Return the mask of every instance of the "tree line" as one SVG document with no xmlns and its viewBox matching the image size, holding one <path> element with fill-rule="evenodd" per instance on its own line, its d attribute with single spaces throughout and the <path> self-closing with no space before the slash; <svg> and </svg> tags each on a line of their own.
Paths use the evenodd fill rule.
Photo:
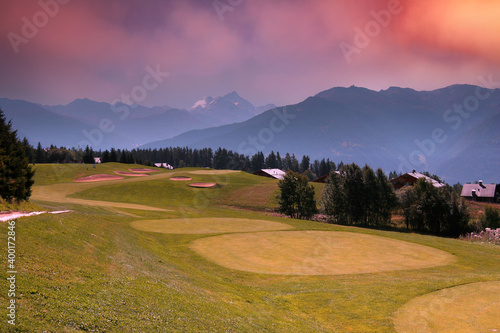
<svg viewBox="0 0 500 333">
<path fill-rule="evenodd" d="M 156 163 L 166 163 L 175 168 L 186 167 L 207 167 L 217 169 L 239 170 L 253 172 L 266 168 L 275 168 L 303 173 L 311 180 L 316 179 L 321 176 L 329 174 L 331 170 L 336 170 L 343 165 L 342 161 L 338 165 L 329 159 L 330 158 L 312 161 L 306 154 L 299 160 L 295 155 L 287 153 L 283 156 L 278 152 L 273 151 L 266 156 L 261 151 L 251 156 L 245 155 L 221 147 L 215 150 L 211 148 L 195 149 L 187 147 L 170 147 L 154 149 L 143 149 L 139 148 L 130 150 L 112 148 L 108 150 L 94 151 L 91 147 L 81 148 L 71 148 L 51 146 L 44 149 L 39 142 L 36 148 L 31 146 L 25 137 L 22 142 L 30 163 L 94 163 L 94 157 L 100 157 L 102 163 L 115 162 L 152 166 Z"/>
<path fill-rule="evenodd" d="M 470 217 L 467 206 L 453 188 L 449 186 L 437 188 L 423 178 L 418 180 L 415 185 L 396 192 L 385 173 L 380 169 L 374 170 L 367 165 L 362 168 L 354 163 L 339 167 L 339 171 L 332 171 L 328 177 L 320 199 L 320 211 L 317 207 L 314 189 L 305 176 L 289 170 L 283 180 L 279 181 L 280 192 L 278 196 L 279 212 L 295 218 L 309 219 L 319 211 L 328 217 L 329 221 L 340 224 L 359 226 L 392 226 L 391 218 L 394 212 L 403 215 L 406 228 L 410 230 L 448 236 L 458 236 L 467 232 L 471 231 Z"/>
</svg>

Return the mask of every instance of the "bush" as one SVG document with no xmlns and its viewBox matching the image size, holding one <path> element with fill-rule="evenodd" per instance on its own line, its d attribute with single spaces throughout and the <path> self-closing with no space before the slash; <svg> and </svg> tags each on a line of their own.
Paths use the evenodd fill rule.
<svg viewBox="0 0 500 333">
<path fill-rule="evenodd" d="M 500 228 L 500 215 L 498 209 L 494 208 L 490 206 L 486 206 L 484 214 L 481 218 L 481 222 L 482 226 L 483 229 L 488 228 L 495 229 Z"/>
</svg>

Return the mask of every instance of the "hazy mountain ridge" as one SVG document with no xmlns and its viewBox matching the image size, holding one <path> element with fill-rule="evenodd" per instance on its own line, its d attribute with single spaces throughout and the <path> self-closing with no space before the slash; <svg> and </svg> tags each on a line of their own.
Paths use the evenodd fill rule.
<svg viewBox="0 0 500 333">
<path fill-rule="evenodd" d="M 45 147 L 52 144 L 60 146 L 79 146 L 92 145 L 94 149 L 123 148 L 132 148 L 145 143 L 178 135 L 190 130 L 206 128 L 246 120 L 252 117 L 260 110 L 234 92 L 221 97 L 211 98 L 214 102 L 205 110 L 198 111 L 172 108 L 167 106 L 147 107 L 140 105 L 127 105 L 120 102 L 113 105 L 103 102 L 98 102 L 85 98 L 75 100 L 68 104 L 51 106 L 4 98 L 0 98 L 0 107 L 5 112 L 8 119 L 12 119 L 15 128 L 19 129 L 19 136 L 26 137 L 34 144 L 41 142 Z"/>
<path fill-rule="evenodd" d="M 264 112 L 239 96 L 236 91 L 221 97 L 209 97 L 195 103 L 189 110 L 166 107 L 146 107 L 138 105 L 110 104 L 83 99 L 76 100 L 65 106 L 46 106 L 19 100 L 0 99 L 0 107 L 18 130 L 20 137 L 26 136 L 34 144 L 39 141 L 45 146 L 52 144 L 72 147 L 88 143 L 96 149 L 146 147 L 187 146 L 194 148 L 223 147 L 249 155 L 262 151 L 266 154 L 271 151 L 290 152 L 298 156 L 307 155 L 314 159 L 328 157 L 337 162 L 367 164 L 389 171 L 427 170 L 440 175 L 448 182 L 483 180 L 487 182 L 500 182 L 500 89 L 490 91 L 471 85 L 454 85 L 432 91 L 416 91 L 412 89 L 393 87 L 378 92 L 358 87 L 334 88 L 323 91 L 297 104 L 273 108 Z M 480 99 L 475 97 L 479 91 L 490 96 Z M 478 100 L 476 105 L 470 103 Z"/>
<path fill-rule="evenodd" d="M 494 139 L 499 132 L 500 122 L 496 121 L 500 111 L 500 90 L 494 90 L 486 100 L 480 101 L 476 111 L 470 112 L 467 118 L 453 111 L 454 105 L 461 105 L 475 96 L 478 87 L 470 85 L 455 85 L 432 91 L 416 91 L 411 89 L 394 87 L 377 92 L 357 87 L 328 89 L 297 104 L 273 109 L 244 122 L 216 128 L 188 132 L 173 138 L 150 143 L 143 147 L 186 146 L 196 148 L 209 147 L 216 148 L 220 146 L 246 154 L 275 151 L 294 153 L 299 156 L 307 155 L 314 159 L 328 157 L 336 161 L 353 162 L 379 167 L 387 171 L 428 170 L 439 174 L 448 182 L 471 181 L 483 178 L 500 183 L 499 167 L 495 167 L 500 159 Z M 485 167 L 473 168 L 475 156 L 490 156 Z M 440 143 L 435 141 L 433 135 L 437 129 Z M 283 112 L 289 115 L 289 119 L 281 120 Z"/>
</svg>

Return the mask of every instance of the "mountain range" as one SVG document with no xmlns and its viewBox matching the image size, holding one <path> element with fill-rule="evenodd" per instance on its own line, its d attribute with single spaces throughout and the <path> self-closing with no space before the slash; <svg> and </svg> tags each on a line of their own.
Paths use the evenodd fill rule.
<svg viewBox="0 0 500 333">
<path fill-rule="evenodd" d="M 198 102 L 189 109 L 172 108 L 167 106 L 147 107 L 140 105 L 127 105 L 120 102 L 112 105 L 108 103 L 94 101 L 87 99 L 78 99 L 66 105 L 49 106 L 25 101 L 0 98 L 0 107 L 17 130 L 20 138 L 27 137 L 30 142 L 35 145 L 39 142 L 45 147 L 53 144 L 57 146 L 76 147 L 92 146 L 94 149 L 125 148 L 131 149 L 148 142 L 172 137 L 193 129 L 199 129 L 244 121 L 268 109 L 276 107 L 273 103 L 260 107 L 256 107 L 233 91 L 223 97 L 207 97 L 203 99 L 206 103 Z"/>
<path fill-rule="evenodd" d="M 416 91 L 411 89 L 394 87 L 379 92 L 354 86 L 347 88 L 337 87 L 319 93 L 297 104 L 272 109 L 243 122 L 212 128 L 190 131 L 172 138 L 147 144 L 142 147 L 188 146 L 193 148 L 212 147 L 222 147 L 250 155 L 262 150 L 266 154 L 272 151 L 293 153 L 298 156 L 307 155 L 312 159 L 328 157 L 336 162 L 367 164 L 373 167 L 381 167 L 387 172 L 392 171 L 405 172 L 414 170 L 427 171 L 437 174 L 449 183 L 462 182 L 473 182 L 480 179 L 486 182 L 500 182 L 500 89 L 488 90 L 472 85 L 454 85 L 433 91 Z"/>
<path fill-rule="evenodd" d="M 407 88 L 392 87 L 386 90 L 376 91 L 358 87 L 338 87 L 323 91 L 297 104 L 278 107 L 270 105 L 257 108 L 234 92 L 221 97 L 207 97 L 197 101 L 190 109 L 176 109 L 165 106 L 149 108 L 140 105 L 110 104 L 83 99 L 76 100 L 67 105 L 47 106 L 22 101 L 0 98 L 0 107 L 18 130 L 20 138 L 25 136 L 33 143 L 73 146 L 91 144 L 95 149 L 120 148 L 157 148 L 169 146 L 188 146 L 192 148 L 221 147 L 249 155 L 262 151 L 265 155 L 271 151 L 294 154 L 299 158 L 305 154 L 314 159 L 328 158 L 337 162 L 367 164 L 375 168 L 381 167 L 387 172 L 394 170 L 401 172 L 416 170 L 436 173 L 449 183 L 482 181 L 500 183 L 500 89 L 488 90 L 474 85 L 454 85 L 431 91 L 418 91 Z"/>
</svg>

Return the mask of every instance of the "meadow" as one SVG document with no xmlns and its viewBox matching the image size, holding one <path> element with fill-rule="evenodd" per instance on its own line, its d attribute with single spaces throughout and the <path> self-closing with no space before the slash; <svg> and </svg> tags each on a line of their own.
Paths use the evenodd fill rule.
<svg viewBox="0 0 500 333">
<path fill-rule="evenodd" d="M 244 173 L 190 168 L 158 171 L 144 177 L 127 177 L 99 182 L 77 183 L 72 180 L 91 175 L 124 173 L 137 166 L 107 162 L 94 168 L 79 164 L 55 165 L 37 164 L 32 200 L 26 209 L 72 210 L 68 213 L 53 215 L 47 214 L 17 219 L 16 224 L 17 322 L 15 326 L 7 324 L 6 306 L 0 308 L 0 332 L 71 332 L 75 331 L 118 332 L 434 332 L 456 331 L 473 332 L 479 327 L 486 332 L 500 331 L 498 291 L 500 276 L 500 246 L 411 233 L 358 228 L 279 217 L 272 211 L 276 205 L 277 181 Z M 8 225 L 0 222 L 1 249 L 6 249 Z M 189 183 L 217 183 L 213 188 L 189 187 Z M 8 304 L 6 288 L 0 292 L 1 304 Z M 171 177 L 190 177 L 185 181 L 174 181 Z M 0 278 L 5 281 L 7 274 L 5 269 L 0 272 Z M 322 186 L 315 184 L 318 197 Z"/>
</svg>

